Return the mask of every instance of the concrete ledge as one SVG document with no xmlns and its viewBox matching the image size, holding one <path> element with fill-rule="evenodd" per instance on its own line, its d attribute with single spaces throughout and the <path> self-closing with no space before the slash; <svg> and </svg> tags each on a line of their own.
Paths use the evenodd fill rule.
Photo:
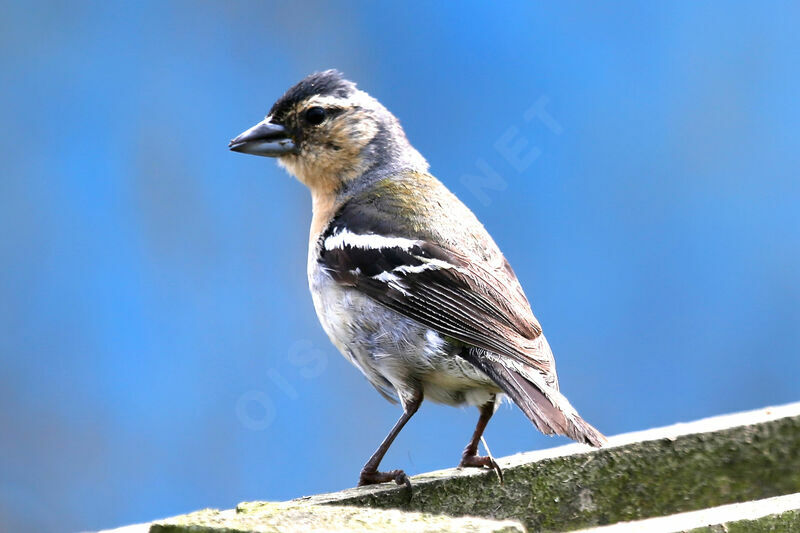
<svg viewBox="0 0 800 533">
<path fill-rule="evenodd" d="M 226 533 L 243 532 L 275 533 L 344 532 L 356 531 L 397 533 L 437 531 L 459 533 L 524 533 L 525 529 L 520 522 L 508 520 L 502 521 L 471 517 L 452 517 L 432 514 L 329 505 L 321 506 L 287 503 L 242 504 L 235 510 L 225 511 L 205 510 L 166 520 L 151 526 L 150 533 L 181 533 L 189 531 L 196 533 Z"/>
<path fill-rule="evenodd" d="M 301 499 L 308 503 L 393 508 L 458 516 L 467 514 L 500 519 L 510 518 L 521 520 L 529 530 L 564 531 L 660 516 L 800 492 L 800 402 L 612 437 L 608 447 L 598 450 L 575 444 L 538 452 L 524 453 L 498 460 L 505 472 L 505 484 L 501 486 L 491 472 L 445 470 L 413 477 L 414 496 L 409 503 L 404 490 L 387 486 L 353 489 Z"/>
<path fill-rule="evenodd" d="M 577 444 L 511 456 L 498 460 L 505 472 L 505 483 L 501 486 L 492 472 L 472 470 L 444 470 L 413 477 L 414 493 L 409 502 L 407 490 L 391 485 L 352 489 L 336 493 L 306 497 L 284 503 L 256 502 L 242 504 L 230 511 L 207 510 L 125 530 L 132 533 L 148 529 L 152 532 L 217 532 L 351 530 L 366 530 L 374 524 L 379 530 L 438 531 L 521 531 L 520 521 L 529 531 L 568 531 L 708 509 L 705 513 L 673 516 L 673 525 L 685 520 L 707 516 L 734 531 L 739 525 L 796 523 L 798 517 L 793 498 L 774 500 L 768 499 L 800 492 L 800 403 L 796 403 L 613 437 L 608 447 L 598 450 Z M 743 506 L 725 505 L 753 500 Z M 697 527 L 708 527 L 702 517 Z M 789 507 L 778 509 L 776 501 Z"/>
<path fill-rule="evenodd" d="M 669 516 L 582 530 L 575 533 L 679 533 L 683 532 L 698 533 L 747 533 L 800 531 L 800 493 L 757 501 L 733 504 Z"/>
</svg>

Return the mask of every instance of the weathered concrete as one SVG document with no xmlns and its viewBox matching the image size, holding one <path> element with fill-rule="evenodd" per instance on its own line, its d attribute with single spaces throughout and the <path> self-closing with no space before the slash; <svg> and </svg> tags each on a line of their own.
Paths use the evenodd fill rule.
<svg viewBox="0 0 800 533">
<path fill-rule="evenodd" d="M 204 510 L 166 520 L 153 525 L 149 533 L 235 533 L 280 533 L 345 532 L 356 531 L 398 533 L 446 532 L 485 533 L 524 533 L 525 529 L 520 522 L 508 520 L 501 521 L 471 517 L 455 517 L 393 510 L 370 509 L 348 506 L 320 506 L 288 502 L 284 503 L 265 503 L 243 504 L 231 511 Z"/>
<path fill-rule="evenodd" d="M 496 520 L 519 520 L 531 531 L 567 531 L 688 512 L 800 492 L 800 403 L 798 403 L 612 437 L 608 447 L 598 450 L 575 444 L 538 452 L 520 454 L 498 460 L 505 472 L 505 483 L 501 486 L 492 472 L 445 470 L 413 477 L 414 493 L 409 502 L 407 490 L 390 485 L 353 489 L 280 503 L 258 502 L 242 504 L 234 511 L 207 510 L 150 524 L 150 532 L 177 532 L 361 530 L 372 524 L 381 530 L 436 531 L 520 531 L 520 524 Z M 731 531 L 746 531 L 780 531 L 776 525 L 793 524 L 799 519 L 797 509 L 787 508 L 780 512 L 770 511 L 758 516 L 729 514 L 717 520 Z M 766 500 L 747 507 L 722 507 L 714 511 L 723 514 L 747 508 L 761 509 L 774 500 Z M 474 515 L 488 520 L 465 518 L 460 523 L 451 520 Z M 139 528 L 125 533 L 139 533 Z"/>
<path fill-rule="evenodd" d="M 624 523 L 584 530 L 574 533 L 678 533 L 750 533 L 773 532 L 800 532 L 800 493 L 762 500 L 728 505 L 669 516 Z"/>
<path fill-rule="evenodd" d="M 505 483 L 501 486 L 491 472 L 445 470 L 413 477 L 414 497 L 408 503 L 406 490 L 387 486 L 353 489 L 303 499 L 308 503 L 365 506 L 457 515 L 468 514 L 500 519 L 509 518 L 521 520 L 530 530 L 563 531 L 659 516 L 800 492 L 800 403 L 796 403 L 613 437 L 608 447 L 597 451 L 581 445 L 569 445 L 545 451 L 520 454 L 498 460 L 505 473 Z"/>
</svg>

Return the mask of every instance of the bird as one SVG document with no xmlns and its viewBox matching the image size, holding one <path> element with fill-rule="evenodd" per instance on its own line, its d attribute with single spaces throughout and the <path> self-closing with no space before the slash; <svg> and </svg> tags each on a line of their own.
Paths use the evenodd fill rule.
<svg viewBox="0 0 800 533">
<path fill-rule="evenodd" d="M 450 406 L 474 405 L 480 414 L 473 434 L 460 457 L 459 467 L 494 469 L 502 481 L 502 471 L 487 447 L 487 456 L 478 455 L 478 444 L 489 421 L 504 398 L 513 401 L 541 433 L 564 436 L 600 448 L 607 439 L 579 415 L 560 390 L 553 354 L 516 275 L 491 236 L 469 208 L 429 172 L 428 162 L 410 143 L 398 119 L 378 101 L 334 69 L 311 74 L 287 90 L 271 107 L 266 118 L 230 141 L 231 151 L 273 158 L 311 191 L 312 208 L 307 261 L 308 282 L 317 317 L 332 343 L 384 398 L 400 405 L 404 411 L 360 472 L 358 486 L 390 482 L 412 487 L 404 470 L 378 470 L 384 454 L 425 399 Z"/>
</svg>

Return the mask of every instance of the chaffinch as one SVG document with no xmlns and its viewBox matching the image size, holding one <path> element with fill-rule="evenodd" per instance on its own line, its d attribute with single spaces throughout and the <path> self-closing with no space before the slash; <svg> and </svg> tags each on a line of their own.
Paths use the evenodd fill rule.
<svg viewBox="0 0 800 533">
<path fill-rule="evenodd" d="M 288 90 L 272 107 L 266 119 L 229 142 L 232 151 L 272 157 L 311 190 L 313 206 L 308 258 L 308 279 L 317 315 L 330 340 L 386 399 L 400 401 L 404 412 L 360 473 L 359 486 L 389 481 L 411 485 L 402 469 L 382 472 L 377 469 L 391 443 L 425 398 L 445 405 L 477 405 L 480 415 L 474 435 L 464 450 L 459 467 L 490 467 L 503 476 L 492 456 L 478 456 L 478 441 L 501 400 L 506 394 L 544 434 L 561 434 L 593 446 L 603 445 L 605 437 L 580 417 L 559 389 L 553 354 L 514 272 L 487 231 L 468 208 L 430 173 L 425 159 L 412 147 L 398 121 L 385 107 L 335 70 L 312 74 Z"/>
</svg>

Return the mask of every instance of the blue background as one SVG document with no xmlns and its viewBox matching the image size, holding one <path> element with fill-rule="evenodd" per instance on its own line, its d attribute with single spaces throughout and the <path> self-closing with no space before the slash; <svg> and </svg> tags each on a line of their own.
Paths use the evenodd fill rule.
<svg viewBox="0 0 800 533">
<path fill-rule="evenodd" d="M 336 66 L 395 113 L 436 174 L 477 213 L 513 264 L 557 355 L 563 390 L 588 420 L 609 435 L 800 399 L 800 105 L 800 19 L 796 2 L 757 7 L 743 3 L 636 3 L 609 8 L 585 4 L 484 6 L 294 3 L 195 2 L 2 4 L 0 11 L 0 531 L 63 531 L 108 527 L 255 499 L 277 500 L 353 486 L 361 467 L 398 415 L 332 347 L 317 322 L 306 286 L 305 266 L 310 207 L 309 192 L 268 159 L 229 153 L 226 141 L 259 120 L 286 88 L 312 71 Z M 455 465 L 475 423 L 476 412 L 426 404 L 396 441 L 383 465 L 416 473 Z M 488 427 L 487 438 L 496 456 L 565 443 L 539 435 L 516 408 L 503 408 Z M 535 161 L 517 165 L 495 145 L 507 134 Z M 553 120 L 525 119 L 525 111 L 539 101 Z M 488 166 L 496 174 L 492 180 L 471 178 Z"/>
</svg>

